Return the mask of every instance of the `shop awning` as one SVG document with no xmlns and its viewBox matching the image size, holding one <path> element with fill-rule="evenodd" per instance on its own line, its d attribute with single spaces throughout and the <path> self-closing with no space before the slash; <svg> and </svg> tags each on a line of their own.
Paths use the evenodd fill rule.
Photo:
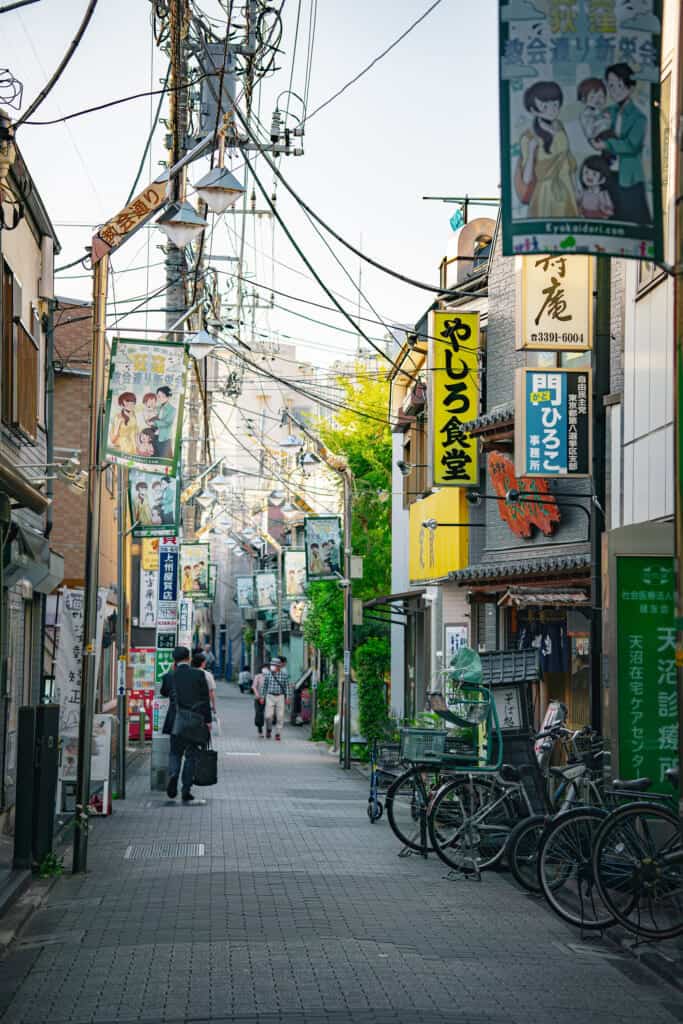
<svg viewBox="0 0 683 1024">
<path fill-rule="evenodd" d="M 498 606 L 503 607 L 525 608 L 532 607 L 566 607 L 585 606 L 590 603 L 590 598 L 586 591 L 579 589 L 550 590 L 521 586 L 508 589 L 498 601 Z"/>
<path fill-rule="evenodd" d="M 503 591 L 519 583 L 533 583 L 537 589 L 545 588 L 546 592 L 564 589 L 563 583 L 569 586 L 569 579 L 583 585 L 583 580 L 590 575 L 591 559 L 589 552 L 578 552 L 574 554 L 553 555 L 547 554 L 542 557 L 530 557 L 504 561 L 494 561 L 476 564 L 449 574 L 449 579 L 463 586 L 467 586 L 473 589 L 484 588 L 490 591 Z"/>
<path fill-rule="evenodd" d="M 402 592 L 383 596 L 369 600 L 363 604 L 363 609 L 370 609 L 393 604 L 418 600 L 426 594 L 426 588 L 418 588 L 406 592 Z"/>
<path fill-rule="evenodd" d="M 4 491 L 16 505 L 27 508 L 38 514 L 44 514 L 50 503 L 49 499 L 34 487 L 30 483 L 21 473 L 0 456 L 0 491 Z"/>
</svg>

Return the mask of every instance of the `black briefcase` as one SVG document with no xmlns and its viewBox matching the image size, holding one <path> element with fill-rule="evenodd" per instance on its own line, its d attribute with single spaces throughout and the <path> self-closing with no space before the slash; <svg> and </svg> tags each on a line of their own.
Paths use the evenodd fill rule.
<svg viewBox="0 0 683 1024">
<path fill-rule="evenodd" d="M 209 786 L 217 784 L 217 752 L 210 748 L 202 748 L 196 752 L 195 759 L 194 784 L 198 786 Z"/>
</svg>

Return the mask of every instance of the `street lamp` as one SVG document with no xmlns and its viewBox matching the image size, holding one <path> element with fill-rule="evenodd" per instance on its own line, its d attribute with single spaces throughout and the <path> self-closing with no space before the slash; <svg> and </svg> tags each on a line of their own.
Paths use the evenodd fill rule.
<svg viewBox="0 0 683 1024">
<path fill-rule="evenodd" d="M 304 444 L 303 440 L 293 435 L 288 435 L 285 439 L 279 442 L 278 447 L 282 449 L 295 449 L 302 448 Z"/>
<path fill-rule="evenodd" d="M 158 227 L 176 247 L 183 248 L 189 244 L 208 226 L 208 222 L 195 210 L 189 202 L 183 200 L 170 203 L 155 222 Z"/>
<path fill-rule="evenodd" d="M 212 169 L 201 179 L 195 185 L 195 189 L 200 198 L 212 213 L 221 214 L 234 205 L 245 192 L 245 188 L 227 168 L 220 166 Z"/>
<path fill-rule="evenodd" d="M 205 358 L 212 353 L 216 346 L 216 340 L 203 328 L 190 338 L 189 343 L 189 353 L 194 359 L 199 360 Z"/>
<path fill-rule="evenodd" d="M 416 469 L 428 468 L 427 464 L 412 464 L 402 460 L 397 460 L 396 465 L 403 477 L 407 477 Z"/>
<path fill-rule="evenodd" d="M 205 488 L 203 491 L 195 496 L 195 501 L 204 509 L 208 509 L 215 501 L 215 497 Z"/>
</svg>

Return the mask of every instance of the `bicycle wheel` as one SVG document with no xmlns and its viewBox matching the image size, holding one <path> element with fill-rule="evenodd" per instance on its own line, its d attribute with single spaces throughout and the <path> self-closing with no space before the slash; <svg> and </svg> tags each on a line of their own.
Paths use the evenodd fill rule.
<svg viewBox="0 0 683 1024">
<path fill-rule="evenodd" d="M 470 776 L 456 779 L 442 787 L 435 796 L 429 809 L 428 826 L 431 847 L 450 868 L 466 872 L 491 867 L 501 859 L 515 817 L 511 801 L 484 776 Z"/>
<path fill-rule="evenodd" d="M 520 886 L 532 893 L 540 893 L 541 889 L 538 877 L 538 857 L 540 844 L 548 819 L 542 815 L 534 815 L 518 822 L 512 830 L 508 838 L 505 848 L 505 855 L 507 863 L 513 876 Z"/>
<path fill-rule="evenodd" d="M 607 812 L 596 808 L 579 808 L 559 815 L 549 824 L 541 841 L 538 857 L 538 874 L 540 887 L 551 908 L 562 918 L 572 924 L 588 930 L 603 929 L 615 923 L 614 917 L 601 900 L 593 874 L 592 863 L 592 847 L 595 836 Z"/>
<path fill-rule="evenodd" d="M 392 830 L 403 845 L 416 852 L 425 853 L 431 851 L 426 824 L 427 808 L 431 792 L 438 787 L 440 779 L 439 771 L 417 766 L 413 766 L 396 779 L 388 789 L 385 802 L 387 817 Z"/>
<path fill-rule="evenodd" d="M 624 806 L 608 816 L 596 834 L 593 853 L 593 869 L 600 894 L 606 906 L 620 924 L 642 937 L 656 939 L 668 939 L 683 934 L 683 830 L 679 818 L 665 808 L 643 802 Z"/>
</svg>

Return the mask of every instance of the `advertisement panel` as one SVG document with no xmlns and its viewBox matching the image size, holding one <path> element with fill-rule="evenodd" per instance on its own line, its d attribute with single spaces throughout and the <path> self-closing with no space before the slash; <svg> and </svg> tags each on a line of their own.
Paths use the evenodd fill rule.
<svg viewBox="0 0 683 1024">
<path fill-rule="evenodd" d="M 174 475 L 179 451 L 187 364 L 187 354 L 184 346 L 136 340 L 115 339 L 112 345 L 105 428 L 103 435 L 103 458 L 131 467 L 148 467 L 152 472 Z"/>
<path fill-rule="evenodd" d="M 175 628 L 177 620 L 178 576 L 178 546 L 175 538 L 164 538 L 160 541 L 159 554 L 158 599 L 157 608 L 157 629 Z"/>
<path fill-rule="evenodd" d="M 277 594 L 278 580 L 277 573 L 272 571 L 255 572 L 254 577 L 256 604 L 257 610 L 274 610 L 277 606 Z"/>
<path fill-rule="evenodd" d="M 618 676 L 619 768 L 621 777 L 650 777 L 656 790 L 671 793 L 671 786 L 666 782 L 665 771 L 678 764 L 678 715 L 675 652 L 675 579 L 673 558 L 653 556 L 618 556 L 616 605 Z"/>
<path fill-rule="evenodd" d="M 515 471 L 518 476 L 537 476 L 541 477 L 570 476 L 574 477 L 589 476 L 591 472 L 591 435 L 592 389 L 590 370 L 559 370 L 546 371 L 533 368 L 524 368 L 516 370 L 515 431 Z"/>
<path fill-rule="evenodd" d="M 463 425 L 477 417 L 479 410 L 479 313 L 433 311 L 429 315 L 429 379 L 431 416 L 429 422 L 431 462 L 433 485 L 437 487 L 449 486 L 458 487 L 470 486 L 478 482 L 477 441 L 463 429 Z"/>
<path fill-rule="evenodd" d="M 239 608 L 255 608 L 254 580 L 252 575 L 247 576 L 240 576 L 236 577 L 236 594 L 237 604 Z"/>
<path fill-rule="evenodd" d="M 209 575 L 210 545 L 206 543 L 185 543 L 180 545 L 181 590 L 184 597 L 195 599 L 209 599 Z"/>
<path fill-rule="evenodd" d="M 194 628 L 194 609 L 192 601 L 188 599 L 181 598 L 178 603 L 178 624 L 177 639 L 178 645 L 191 648 Z"/>
<path fill-rule="evenodd" d="M 309 580 L 325 580 L 338 578 L 341 572 L 342 560 L 341 521 L 338 516 L 307 516 L 304 521 L 306 568 L 306 573 Z"/>
<path fill-rule="evenodd" d="M 306 582 L 306 553 L 304 549 L 286 549 L 284 555 L 285 596 L 289 599 L 297 599 L 305 596 Z"/>
<path fill-rule="evenodd" d="M 516 344 L 517 349 L 584 351 L 591 348 L 593 325 L 593 258 L 581 256 L 546 255 L 542 256 L 517 257 L 519 293 L 517 303 L 518 317 Z"/>
<path fill-rule="evenodd" d="M 661 14 L 659 0 L 572 0 L 571 4 L 540 0 L 500 0 L 499 9 L 503 254 L 556 252 L 565 255 L 576 252 L 655 260 L 662 259 L 661 182 L 659 124 Z"/>
<path fill-rule="evenodd" d="M 139 603 L 139 613 L 137 625 L 141 628 L 155 628 L 157 623 L 157 606 L 158 572 L 147 570 L 141 567 L 140 572 Z"/>
<path fill-rule="evenodd" d="M 131 520 L 133 524 L 132 533 L 133 538 L 168 536 L 177 536 L 180 519 L 179 481 L 175 477 L 159 475 L 145 470 L 131 469 L 128 474 L 128 490 Z"/>
</svg>

